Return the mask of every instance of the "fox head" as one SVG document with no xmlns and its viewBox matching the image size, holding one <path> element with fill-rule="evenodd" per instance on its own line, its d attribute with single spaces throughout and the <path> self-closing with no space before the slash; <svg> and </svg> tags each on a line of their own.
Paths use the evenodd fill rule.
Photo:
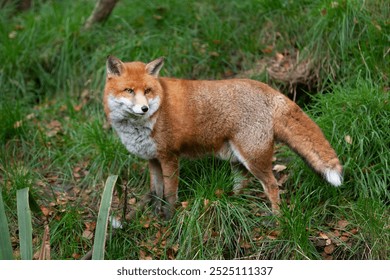
<svg viewBox="0 0 390 280">
<path fill-rule="evenodd" d="M 158 110 L 161 100 L 162 88 L 158 80 L 158 76 L 164 62 L 163 56 L 147 64 L 140 62 L 131 62 L 125 63 L 113 56 L 109 56 L 106 65 L 106 81 L 104 99 L 105 110 L 107 115 L 111 121 L 121 121 L 125 119 L 134 120 L 139 120 L 146 119 L 153 115 Z"/>
</svg>

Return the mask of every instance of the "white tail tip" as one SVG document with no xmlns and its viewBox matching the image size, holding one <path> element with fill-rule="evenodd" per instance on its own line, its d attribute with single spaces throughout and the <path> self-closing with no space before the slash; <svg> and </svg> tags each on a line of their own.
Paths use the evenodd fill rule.
<svg viewBox="0 0 390 280">
<path fill-rule="evenodd" d="M 342 183 L 342 175 L 337 171 L 333 169 L 326 169 L 324 173 L 325 177 L 325 178 L 328 182 L 334 186 L 340 186 Z"/>
</svg>

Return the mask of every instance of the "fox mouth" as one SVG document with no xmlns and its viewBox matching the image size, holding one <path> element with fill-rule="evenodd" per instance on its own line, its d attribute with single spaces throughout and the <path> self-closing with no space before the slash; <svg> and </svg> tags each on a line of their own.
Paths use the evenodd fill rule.
<svg viewBox="0 0 390 280">
<path fill-rule="evenodd" d="M 131 110 L 126 110 L 126 113 L 127 117 L 132 118 L 140 118 L 144 116 L 146 114 L 142 112 L 143 113 L 138 113 Z"/>
<path fill-rule="evenodd" d="M 126 113 L 127 113 L 129 117 L 138 118 L 140 118 L 146 115 L 147 112 L 136 112 L 133 110 L 132 109 L 128 109 L 127 111 L 126 109 Z"/>
</svg>

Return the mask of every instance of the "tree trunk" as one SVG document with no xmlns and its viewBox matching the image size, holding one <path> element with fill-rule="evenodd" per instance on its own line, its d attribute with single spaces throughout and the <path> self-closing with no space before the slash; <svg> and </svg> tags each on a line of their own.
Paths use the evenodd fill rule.
<svg viewBox="0 0 390 280">
<path fill-rule="evenodd" d="M 90 29 L 93 24 L 107 20 L 118 1 L 119 0 L 98 0 L 96 5 L 91 15 L 87 20 L 84 25 L 84 29 Z"/>
<path fill-rule="evenodd" d="M 31 8 L 32 2 L 31 0 L 22 0 L 20 1 L 19 1 L 18 5 L 18 9 L 21 11 L 25 11 Z"/>
<path fill-rule="evenodd" d="M 32 0 L 18 0 L 14 1 L 15 5 L 16 5 L 17 11 L 25 11 L 31 8 L 32 4 Z M 0 1 L 0 8 L 2 8 L 10 1 L 6 0 L 2 0 L 4 1 Z M 11 2 L 12 4 L 12 1 Z"/>
</svg>

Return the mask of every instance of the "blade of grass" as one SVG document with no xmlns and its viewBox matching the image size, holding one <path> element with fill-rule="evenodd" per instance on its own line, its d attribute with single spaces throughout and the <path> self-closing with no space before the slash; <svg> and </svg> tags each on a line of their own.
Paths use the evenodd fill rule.
<svg viewBox="0 0 390 280">
<path fill-rule="evenodd" d="M 92 259 L 95 260 L 103 260 L 104 256 L 106 236 L 108 221 L 109 212 L 111 204 L 113 191 L 116 182 L 118 177 L 117 175 L 111 175 L 107 179 L 103 193 L 101 202 L 98 216 L 95 236 L 93 248 Z"/>
<path fill-rule="evenodd" d="M 5 210 L 1 189 L 0 190 L 0 260 L 12 260 L 13 258 L 12 247 L 8 225 L 7 219 L 5 214 Z"/>
<path fill-rule="evenodd" d="M 32 260 L 33 255 L 32 250 L 32 233 L 31 212 L 29 206 L 29 188 L 25 188 L 17 191 L 17 208 L 18 220 L 19 232 L 20 248 L 21 260 Z"/>
</svg>

